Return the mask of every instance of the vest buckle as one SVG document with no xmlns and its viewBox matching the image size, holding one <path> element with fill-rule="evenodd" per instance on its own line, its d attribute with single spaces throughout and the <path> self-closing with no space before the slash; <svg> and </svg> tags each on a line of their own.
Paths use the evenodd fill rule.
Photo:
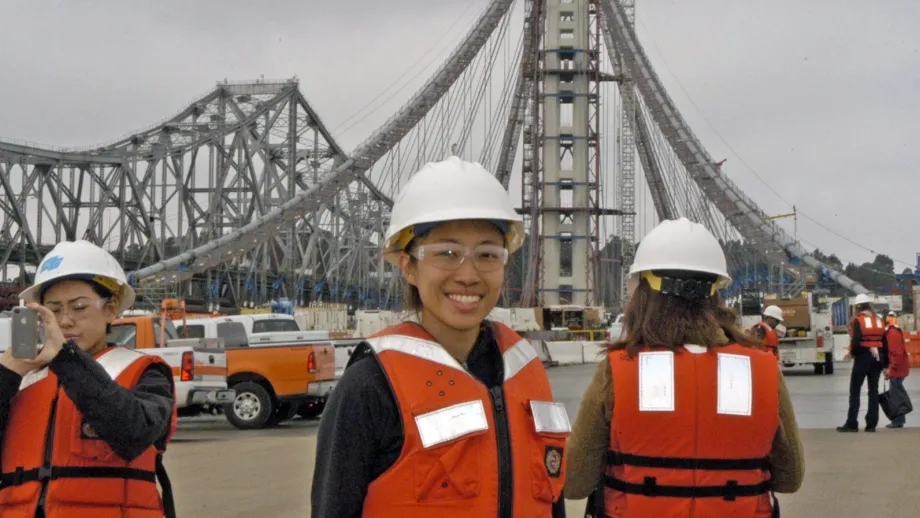
<svg viewBox="0 0 920 518">
<path fill-rule="evenodd" d="M 37 478 L 39 482 L 43 481 L 48 480 L 52 478 L 52 467 L 43 466 L 38 469 L 38 474 Z"/>
</svg>

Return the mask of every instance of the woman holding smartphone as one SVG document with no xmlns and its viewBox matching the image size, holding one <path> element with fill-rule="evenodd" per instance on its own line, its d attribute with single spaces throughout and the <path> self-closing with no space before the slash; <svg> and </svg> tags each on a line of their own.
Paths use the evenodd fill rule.
<svg viewBox="0 0 920 518">
<path fill-rule="evenodd" d="M 35 311 L 45 328 L 45 340 L 34 359 L 16 359 L 9 348 L 0 358 L 0 515 L 43 518 L 118 516 L 129 518 L 158 518 L 175 516 L 169 484 L 162 465 L 162 455 L 175 427 L 176 412 L 171 368 L 162 358 L 107 344 L 107 336 L 111 322 L 134 303 L 135 295 L 120 265 L 107 251 L 87 241 L 61 242 L 41 261 L 33 285 L 20 294 L 29 309 Z M 157 477 L 164 488 L 163 499 L 157 488 Z"/>
</svg>

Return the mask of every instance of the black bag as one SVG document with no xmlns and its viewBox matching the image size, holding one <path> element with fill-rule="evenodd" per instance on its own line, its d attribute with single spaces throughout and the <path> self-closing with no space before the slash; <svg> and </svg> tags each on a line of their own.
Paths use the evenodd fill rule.
<svg viewBox="0 0 920 518">
<path fill-rule="evenodd" d="M 902 384 L 890 386 L 879 395 L 879 404 L 885 415 L 891 420 L 905 415 L 909 413 L 913 410 L 911 401 L 905 388 Z"/>
</svg>

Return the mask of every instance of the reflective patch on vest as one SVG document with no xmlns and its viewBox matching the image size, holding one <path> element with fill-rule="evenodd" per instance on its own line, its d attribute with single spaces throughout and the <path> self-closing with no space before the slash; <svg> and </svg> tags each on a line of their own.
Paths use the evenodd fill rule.
<svg viewBox="0 0 920 518">
<path fill-rule="evenodd" d="M 539 433 L 566 433 L 571 432 L 571 425 L 565 408 L 563 404 L 558 402 L 536 401 L 530 401 L 530 405 L 535 425 L 535 431 Z"/>
<path fill-rule="evenodd" d="M 563 453 L 563 449 L 559 447 L 547 446 L 545 454 L 545 464 L 549 477 L 557 478 L 560 476 L 561 472 Z"/>
<path fill-rule="evenodd" d="M 366 340 L 377 355 L 387 351 L 394 351 L 437 363 L 467 373 L 460 363 L 438 344 L 427 340 L 399 335 L 389 335 Z"/>
<path fill-rule="evenodd" d="M 753 395 L 751 361 L 749 356 L 724 353 L 718 353 L 718 378 L 717 401 L 717 413 L 727 415 L 751 416 Z"/>
<path fill-rule="evenodd" d="M 504 379 L 506 381 L 510 379 L 524 368 L 530 362 L 538 358 L 538 354 L 531 344 L 526 339 L 522 339 L 513 346 L 503 353 Z"/>
<path fill-rule="evenodd" d="M 28 373 L 22 377 L 20 386 L 19 390 L 21 391 L 30 386 L 42 380 L 48 376 L 49 372 L 48 366 Z"/>
<path fill-rule="evenodd" d="M 477 400 L 464 403 L 460 403 L 431 412 L 415 416 L 416 425 L 424 448 L 429 448 L 478 431 L 488 430 L 489 426 L 482 401 Z"/>
<path fill-rule="evenodd" d="M 110 377 L 114 380 L 130 366 L 135 361 L 145 355 L 136 351 L 119 347 L 116 347 L 109 350 L 96 360 L 105 370 Z"/>
<path fill-rule="evenodd" d="M 674 353 L 670 351 L 651 351 L 639 353 L 638 359 L 639 363 L 639 411 L 675 411 Z"/>
</svg>

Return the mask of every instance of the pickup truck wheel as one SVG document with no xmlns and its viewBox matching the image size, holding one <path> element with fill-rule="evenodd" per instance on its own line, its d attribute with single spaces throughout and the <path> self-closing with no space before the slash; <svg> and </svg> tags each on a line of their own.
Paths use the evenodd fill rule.
<svg viewBox="0 0 920 518">
<path fill-rule="evenodd" d="M 271 396 L 263 386 L 252 382 L 241 382 L 232 387 L 236 392 L 236 397 L 234 401 L 225 405 L 224 411 L 229 422 L 238 429 L 261 429 L 266 426 L 274 411 L 274 404 Z"/>
</svg>

